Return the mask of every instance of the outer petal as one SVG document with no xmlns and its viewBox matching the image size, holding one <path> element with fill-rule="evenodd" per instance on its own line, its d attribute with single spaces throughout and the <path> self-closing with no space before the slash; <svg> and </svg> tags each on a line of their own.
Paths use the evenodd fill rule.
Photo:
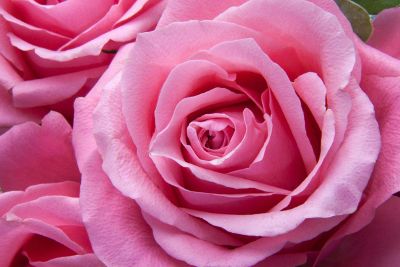
<svg viewBox="0 0 400 267">
<path fill-rule="evenodd" d="M 17 124 L 22 123 L 26 121 L 32 121 L 39 122 L 41 118 L 46 112 L 42 109 L 37 108 L 35 109 L 19 109 L 15 107 L 12 102 L 12 97 L 10 93 L 6 90 L 0 87 L 0 136 L 2 132 Z"/>
<path fill-rule="evenodd" d="M 344 88 L 348 83 L 356 62 L 355 51 L 353 45 L 336 17 L 330 13 L 307 1 L 287 1 L 273 0 L 269 1 L 257 0 L 253 0 L 247 2 L 239 7 L 230 9 L 218 16 L 216 20 L 230 22 L 250 28 L 259 32 L 263 35 L 263 41 L 267 40 L 269 36 L 278 40 L 278 45 L 285 46 L 293 46 L 296 55 L 300 58 L 301 70 L 301 74 L 307 71 L 314 71 L 321 75 L 328 89 L 333 92 L 340 88 Z M 282 59 L 288 55 L 279 55 L 277 59 L 273 55 L 269 55 L 274 61 L 281 65 Z M 297 11 L 302 9 L 302 13 Z M 307 31 L 303 31 L 306 27 Z"/>
<path fill-rule="evenodd" d="M 46 262 L 37 262 L 31 263 L 36 267 L 101 267 L 105 266 L 94 254 L 90 253 L 91 254 L 77 255 L 66 257 L 62 257 L 53 259 Z"/>
<path fill-rule="evenodd" d="M 139 209 L 132 200 L 125 197 L 111 184 L 101 167 L 102 163 L 96 148 L 95 140 L 93 136 L 92 115 L 101 95 L 105 85 L 117 74 L 125 63 L 126 57 L 131 45 L 129 45 L 120 50 L 109 68 L 94 88 L 86 98 L 78 99 L 75 106 L 76 110 L 73 135 L 79 167 L 82 173 L 81 202 L 83 219 L 91 241 L 93 249 L 98 257 L 108 266 L 180 266 L 180 263 L 166 255 L 154 241 L 151 231 L 144 221 Z M 107 201 L 104 201 L 104 196 L 107 196 Z"/>
<path fill-rule="evenodd" d="M 16 84 L 13 90 L 13 96 L 14 102 L 17 107 L 33 107 L 54 104 L 74 95 L 84 86 L 88 79 L 97 78 L 105 71 L 105 67 L 101 67 L 79 72 L 53 76 L 47 78 L 24 81 Z"/>
<path fill-rule="evenodd" d="M 43 120 L 41 126 L 31 122 L 16 126 L 11 129 L 0 137 L 0 187 L 4 190 L 22 190 L 30 185 L 34 184 L 73 180 L 78 181 L 80 176 L 79 172 L 76 165 L 71 142 L 71 128 L 62 116 L 54 112 L 50 112 Z"/>
<path fill-rule="evenodd" d="M 132 200 L 123 196 L 110 182 L 107 177 L 101 169 L 101 160 L 96 151 L 93 151 L 92 156 L 81 168 L 82 173 L 81 202 L 83 219 L 91 241 L 93 249 L 97 256 L 108 266 L 181 266 L 180 263 L 166 255 L 155 242 L 151 230 L 143 219 L 139 208 Z M 107 196 L 107 201 L 104 201 L 104 196 Z"/>
<path fill-rule="evenodd" d="M 361 86 L 368 95 L 374 105 L 375 110 L 380 129 L 382 147 L 369 184 L 365 191 L 365 200 L 360 206 L 356 214 L 349 219 L 329 241 L 320 255 L 321 260 L 336 242 L 347 235 L 358 231 L 371 221 L 377 208 L 395 193 L 400 191 L 400 179 L 397 177 L 400 172 L 400 145 L 398 141 L 400 137 L 397 125 L 400 123 L 400 109 L 398 108 L 400 104 L 400 62 L 358 41 L 358 46 L 363 66 L 363 72 L 364 74 Z"/>
<path fill-rule="evenodd" d="M 373 23 L 374 29 L 373 33 L 369 40 L 368 39 L 368 44 L 396 58 L 400 59 L 400 7 L 394 8 L 385 10 L 378 14 Z"/>
<path fill-rule="evenodd" d="M 349 236 L 342 240 L 337 248 L 323 261 L 317 266 L 322 267 L 344 267 L 348 266 L 357 267 L 362 267 L 366 266 L 371 267 L 396 266 L 400 266 L 400 231 L 399 227 L 400 223 L 400 214 L 398 211 L 400 208 L 400 198 L 396 197 L 392 197 L 388 201 L 379 208 L 373 221 L 361 231 Z"/>
<path fill-rule="evenodd" d="M 246 2 L 246 0 L 220 0 L 216 1 L 212 0 L 204 0 L 200 1 L 194 0 L 188 0 L 184 1 L 176 0 L 169 0 L 168 3 L 158 24 L 157 27 L 161 27 L 169 24 L 175 22 L 193 20 L 210 20 L 214 18 L 227 9 L 231 7 L 237 6 L 242 4 Z"/>
<path fill-rule="evenodd" d="M 64 246 L 76 253 L 83 253 L 91 251 L 84 228 L 82 227 L 78 204 L 79 184 L 75 182 L 67 182 L 35 185 L 28 188 L 24 191 L 13 191 L 0 194 L 0 232 L 2 237 L 0 241 L 0 266 L 7 266 L 13 259 L 16 253 L 22 248 L 27 252 L 29 258 L 31 256 L 38 259 L 51 258 L 53 253 L 57 254 L 57 248 L 51 251 L 43 252 L 44 248 L 39 245 L 40 240 L 49 240 L 49 242 L 57 242 L 60 247 Z M 32 246 L 24 247 L 24 243 L 35 234 L 38 239 L 29 241 Z"/>
</svg>

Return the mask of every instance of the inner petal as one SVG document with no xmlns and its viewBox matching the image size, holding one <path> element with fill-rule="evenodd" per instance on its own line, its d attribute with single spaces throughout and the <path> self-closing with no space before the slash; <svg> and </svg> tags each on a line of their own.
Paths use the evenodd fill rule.
<svg viewBox="0 0 400 267">
<path fill-rule="evenodd" d="M 188 127 L 187 133 L 190 144 L 195 147 L 195 151 L 200 149 L 213 155 L 218 156 L 223 155 L 229 143 L 233 136 L 235 127 L 232 121 L 223 114 L 216 114 L 215 113 L 216 117 L 208 119 L 200 118 L 196 120 L 191 122 Z"/>
</svg>

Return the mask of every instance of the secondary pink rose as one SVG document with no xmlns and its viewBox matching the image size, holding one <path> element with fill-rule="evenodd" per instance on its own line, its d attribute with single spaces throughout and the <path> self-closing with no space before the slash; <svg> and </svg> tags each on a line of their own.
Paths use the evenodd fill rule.
<svg viewBox="0 0 400 267">
<path fill-rule="evenodd" d="M 84 227 L 81 219 L 79 207 L 79 184 L 75 182 L 61 182 L 63 183 L 34 185 L 23 191 L 12 191 L 0 194 L 0 266 L 21 267 L 25 266 L 48 267 L 76 266 L 83 267 L 97 267 L 104 266 L 93 253 Z"/>
<path fill-rule="evenodd" d="M 400 24 L 400 8 L 392 8 L 383 11 L 377 15 L 373 22 L 374 30 L 373 35 L 368 39 L 368 44 L 400 60 L 400 45 L 397 43 L 400 38 L 400 28 L 395 26 Z"/>
<path fill-rule="evenodd" d="M 326 257 L 344 237 L 361 229 L 372 220 L 376 209 L 400 189 L 398 131 L 394 129 L 399 122 L 398 96 L 400 77 L 399 61 L 359 41 L 333 1 L 317 0 L 186 1 L 170 0 L 157 30 L 139 35 L 136 42 L 121 49 L 110 67 L 87 97 L 78 99 L 76 105 L 73 137 L 79 168 L 82 173 L 81 200 L 83 217 L 96 255 L 108 266 L 297 266 L 305 263 L 323 266 Z M 376 262 L 379 266 L 382 254 L 377 254 Z M 382 212 L 383 219 L 390 213 Z"/>
<path fill-rule="evenodd" d="M 154 28 L 165 5 L 165 0 L 97 0 L 83 1 L 79 0 L 19 1 L 3 0 L 0 4 L 0 68 L 2 72 L 0 79 L 0 102 L 1 106 L 0 111 L 0 127 L 8 127 L 27 120 L 33 120 L 38 121 L 47 110 L 56 110 L 71 119 L 72 115 L 72 105 L 75 97 L 85 95 L 91 88 L 104 71 L 114 56 L 116 50 L 123 44 L 134 40 L 139 32 L 150 30 Z"/>
<path fill-rule="evenodd" d="M 71 141 L 71 127 L 61 114 L 51 112 L 43 118 L 40 125 L 33 122 L 26 122 L 15 126 L 0 136 L 0 266 L 19 267 L 23 266 L 52 267 L 74 266 L 78 267 L 91 267 L 104 266 L 93 253 L 80 213 L 79 196 L 79 186 L 80 174 L 77 168 Z"/>
</svg>

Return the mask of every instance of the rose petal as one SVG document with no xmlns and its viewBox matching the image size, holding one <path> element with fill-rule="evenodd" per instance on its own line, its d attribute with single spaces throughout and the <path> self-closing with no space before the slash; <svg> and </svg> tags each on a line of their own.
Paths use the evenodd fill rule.
<svg viewBox="0 0 400 267">
<path fill-rule="evenodd" d="M 2 8 L 0 8 L 0 15 L 9 23 L 11 30 L 7 34 L 9 41 L 15 47 L 19 49 L 23 48 L 28 45 L 34 46 L 38 46 L 56 50 L 71 38 L 59 34 L 48 31 L 47 30 L 30 25 L 12 16 L 6 11 Z"/>
<path fill-rule="evenodd" d="M 86 29 L 105 15 L 112 5 L 114 1 L 110 0 L 95 0 L 84 2 L 77 0 L 72 0 L 64 1 L 56 5 L 42 5 L 37 2 L 32 0 L 26 1 L 14 1 L 12 5 L 12 14 L 17 18 L 23 19 L 25 23 L 63 35 L 72 37 Z M 77 17 L 81 18 L 78 20 L 74 19 Z M 91 9 L 91 13 L 87 11 Z"/>
<path fill-rule="evenodd" d="M 103 66 L 98 68 L 92 69 L 79 72 L 49 77 L 47 78 L 24 81 L 17 84 L 13 88 L 13 96 L 14 102 L 17 107 L 33 107 L 53 104 L 66 99 L 77 93 L 90 78 L 97 78 L 104 72 L 105 68 Z"/>
<path fill-rule="evenodd" d="M 101 267 L 105 266 L 96 256 L 95 254 L 86 254 L 82 255 L 74 255 L 72 256 L 55 258 L 45 262 L 31 262 L 32 265 L 39 267 Z"/>
<path fill-rule="evenodd" d="M 364 93 L 356 86 L 347 88 L 352 96 L 353 105 L 345 140 L 340 149 L 336 152 L 336 157 L 326 172 L 324 180 L 321 185 L 317 188 L 304 204 L 284 211 L 250 215 L 232 215 L 208 213 L 194 210 L 186 210 L 189 214 L 203 219 L 215 226 L 220 227 L 230 232 L 244 235 L 265 236 L 274 236 L 285 233 L 295 228 L 307 218 L 326 218 L 353 213 L 357 208 L 364 190 L 367 185 L 380 149 L 379 132 L 372 104 Z"/>
<path fill-rule="evenodd" d="M 345 238 L 339 243 L 337 248 L 325 259 L 320 262 L 318 266 L 329 267 L 339 267 L 350 266 L 358 267 L 365 266 L 372 267 L 395 266 L 400 265 L 400 256 L 398 252 L 400 248 L 400 232 L 398 227 L 400 223 L 400 218 L 399 213 L 394 212 L 400 209 L 400 198 L 396 197 L 392 197 L 379 208 L 372 222 L 360 231 Z"/>
<path fill-rule="evenodd" d="M 358 231 L 371 221 L 377 208 L 394 194 L 400 190 L 400 183 L 397 175 L 400 171 L 398 165 L 400 152 L 400 147 L 397 141 L 392 140 L 399 140 L 397 126 L 400 116 L 398 106 L 398 85 L 400 81 L 399 62 L 391 57 L 360 42 L 357 43 L 363 65 L 364 78 L 361 85 L 373 102 L 379 124 L 381 135 L 382 148 L 378 159 L 370 182 L 366 190 L 366 201 L 362 203 L 357 212 L 338 232 L 336 232 L 326 244 L 319 257 L 323 258 L 330 250 L 333 244 L 345 236 Z"/>
<path fill-rule="evenodd" d="M 0 135 L 2 134 L 1 132 L 6 130 L 13 126 L 24 122 L 29 121 L 39 122 L 41 118 L 45 115 L 45 110 L 40 108 L 30 109 L 19 109 L 15 107 L 12 102 L 12 97 L 10 92 L 0 87 Z"/>
<path fill-rule="evenodd" d="M 118 87 L 108 87 L 103 96 L 96 110 L 94 118 L 94 131 L 98 148 L 103 160 L 103 168 L 113 183 L 124 195 L 134 199 L 143 211 L 155 216 L 166 223 L 174 225 L 180 229 L 191 234 L 213 242 L 231 245 L 239 243 L 233 237 L 190 216 L 174 205 L 169 197 L 173 198 L 164 182 L 157 180 L 157 177 L 149 177 L 144 171 L 137 158 L 136 151 L 129 137 L 122 115 L 119 110 L 121 109 L 121 96 Z M 112 138 L 112 136 L 118 136 L 118 138 Z M 107 117 L 112 115 L 112 119 Z"/>
<path fill-rule="evenodd" d="M 166 266 L 178 266 L 182 265 L 178 261 L 171 258 L 162 251 L 154 241 L 151 231 L 144 221 L 139 208 L 132 200 L 123 196 L 110 182 L 108 178 L 101 169 L 101 161 L 96 151 L 92 148 L 90 157 L 86 158 L 85 162 L 81 161 L 81 169 L 83 173 L 81 194 L 82 216 L 92 244 L 93 249 L 100 260 L 108 266 L 155 266 L 159 265 Z M 104 201 L 104 196 L 107 196 L 107 201 Z"/>
<path fill-rule="evenodd" d="M 307 73 L 298 77 L 294 82 L 293 86 L 296 92 L 309 108 L 320 128 L 322 128 L 323 118 L 326 111 L 326 105 L 325 101 L 326 97 L 326 88 L 322 80 L 318 76 L 317 74 L 313 73 Z"/>
<path fill-rule="evenodd" d="M 306 1 L 283 1 L 275 0 L 273 1 L 256 0 L 249 1 L 238 7 L 229 9 L 217 17 L 216 20 L 230 22 L 250 28 L 260 32 L 264 36 L 273 36 L 277 42 L 281 43 L 281 47 L 293 46 L 299 58 L 301 58 L 302 70 L 314 71 L 322 75 L 328 90 L 335 91 L 346 86 L 355 65 L 355 52 L 354 47 L 351 41 L 346 35 L 336 16 L 329 13 L 317 6 Z M 281 61 L 287 57 L 281 55 L 276 58 L 272 54 L 268 53 L 274 62 L 278 63 L 282 66 Z M 302 13 L 297 11 L 302 9 Z"/>
<path fill-rule="evenodd" d="M 265 147 L 260 151 L 259 159 L 246 168 L 230 172 L 229 174 L 236 177 L 240 177 L 255 181 L 261 182 L 268 185 L 278 187 L 287 190 L 291 190 L 297 186 L 306 176 L 306 171 L 295 141 L 292 135 L 285 119 L 275 100 L 274 101 L 271 96 L 269 106 L 272 111 L 271 125 L 268 133 L 270 133 L 265 143 Z"/>
<path fill-rule="evenodd" d="M 158 133 L 165 128 L 173 115 L 176 105 L 184 98 L 198 94 L 203 87 L 220 87 L 232 80 L 232 79 L 226 71 L 218 65 L 208 61 L 202 60 L 189 60 L 175 66 L 169 74 L 160 91 L 154 114 L 155 126 Z"/>
<path fill-rule="evenodd" d="M 396 58 L 400 59 L 400 48 L 399 44 L 400 34 L 400 8 L 390 8 L 392 9 L 387 9 L 379 13 L 373 22 L 374 29 L 373 33 L 369 39 L 368 44 Z"/>
<path fill-rule="evenodd" d="M 193 237 L 192 235 L 184 233 L 172 227 L 162 223 L 150 216 L 145 216 L 146 221 L 152 225 L 153 234 L 156 241 L 168 254 L 177 259 L 180 259 L 192 265 L 199 266 L 252 266 L 257 263 L 281 250 L 286 243 L 296 243 L 308 240 L 336 225 L 344 219 L 344 217 L 331 218 L 322 222 L 320 218 L 314 221 L 307 221 L 302 224 L 294 231 L 281 236 L 271 237 L 261 237 L 245 245 L 235 248 L 227 248 L 222 246 L 218 246 Z"/>
<path fill-rule="evenodd" d="M 250 71 L 260 73 L 267 82 L 272 93 L 275 97 L 287 121 L 298 147 L 307 171 L 310 171 L 316 163 L 316 159 L 310 142 L 306 133 L 304 117 L 302 113 L 301 104 L 287 76 L 281 68 L 276 64 L 264 53 L 253 39 L 244 39 L 235 41 L 227 41 L 217 45 L 197 57 L 210 56 L 218 62 L 225 69 L 231 71 Z"/>
<path fill-rule="evenodd" d="M 152 177 L 157 175 L 157 171 L 150 159 L 147 155 L 150 142 L 154 129 L 154 112 L 156 105 L 156 100 L 162 86 L 172 68 L 200 50 L 208 48 L 221 41 L 248 37 L 252 32 L 237 26 L 230 24 L 207 21 L 201 22 L 194 21 L 181 24 L 173 24 L 159 30 L 158 33 L 152 32 L 141 34 L 136 41 L 135 46 L 130 56 L 135 59 L 128 63 L 122 76 L 123 112 L 126 119 L 126 123 L 133 141 L 138 151 L 139 158 L 146 171 Z M 164 44 L 161 46 L 154 46 L 154 44 Z M 147 77 L 153 77 L 150 81 Z M 179 43 L 174 42 L 179 39 Z"/>
<path fill-rule="evenodd" d="M 246 0 L 221 0 L 217 1 L 211 0 L 204 0 L 200 1 L 192 0 L 181 1 L 177 0 L 169 0 L 167 5 L 158 23 L 157 28 L 176 22 L 186 21 L 193 20 L 211 20 L 224 11 L 229 8 L 243 4 Z"/>
<path fill-rule="evenodd" d="M 59 226 L 66 225 L 81 225 L 81 220 L 79 210 L 79 199 L 75 197 L 55 196 L 44 196 L 34 200 L 19 204 L 10 209 L 8 213 L 21 219 L 35 218 L 51 225 L 55 225 Z"/>
<path fill-rule="evenodd" d="M 54 112 L 50 112 L 42 121 L 42 127 L 32 122 L 28 122 L 14 127 L 4 134 L 0 136 L 0 171 L 1 175 L 0 182 L 0 186 L 4 191 L 15 190 L 22 190 L 30 185 L 51 182 L 70 180 L 78 181 L 80 177 L 75 161 L 71 140 L 71 128 L 62 116 Z M 46 162 L 46 168 L 43 167 L 43 162 Z"/>
</svg>

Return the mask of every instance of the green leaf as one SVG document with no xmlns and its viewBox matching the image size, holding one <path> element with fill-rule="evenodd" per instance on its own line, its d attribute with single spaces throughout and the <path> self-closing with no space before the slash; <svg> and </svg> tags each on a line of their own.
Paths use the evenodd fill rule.
<svg viewBox="0 0 400 267">
<path fill-rule="evenodd" d="M 393 7 L 400 6 L 400 0 L 352 0 L 362 6 L 371 14 L 377 14 L 381 11 L 385 9 Z"/>
<path fill-rule="evenodd" d="M 336 2 L 342 11 L 351 23 L 353 30 L 362 40 L 366 41 L 372 33 L 373 28 L 370 17 L 368 13 L 364 8 L 350 0 L 337 0 Z"/>
</svg>

